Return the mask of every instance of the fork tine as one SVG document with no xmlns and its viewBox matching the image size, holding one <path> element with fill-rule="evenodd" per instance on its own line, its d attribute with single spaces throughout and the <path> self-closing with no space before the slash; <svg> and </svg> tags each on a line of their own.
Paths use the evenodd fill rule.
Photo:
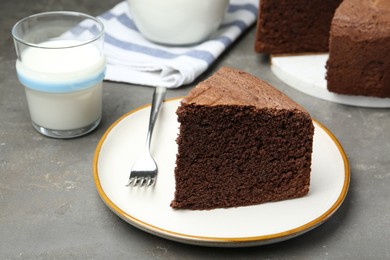
<svg viewBox="0 0 390 260">
<path fill-rule="evenodd" d="M 155 184 L 156 178 L 150 178 L 147 184 L 147 186 L 153 186 Z"/>
<path fill-rule="evenodd" d="M 133 183 L 135 179 L 134 177 L 130 177 L 127 184 L 126 183 L 126 187 L 128 187 L 133 184 Z"/>
<path fill-rule="evenodd" d="M 148 175 L 145 179 L 145 184 L 146 186 L 150 186 L 151 182 L 152 182 L 152 178 L 149 176 Z"/>
<path fill-rule="evenodd" d="M 143 177 L 141 177 L 139 182 L 139 186 L 141 187 L 144 186 L 145 182 L 145 178 Z"/>
<path fill-rule="evenodd" d="M 133 182 L 134 185 L 132 186 L 143 186 L 139 184 L 142 184 L 143 178 L 141 177 L 136 177 L 135 180 L 134 184 Z"/>
</svg>

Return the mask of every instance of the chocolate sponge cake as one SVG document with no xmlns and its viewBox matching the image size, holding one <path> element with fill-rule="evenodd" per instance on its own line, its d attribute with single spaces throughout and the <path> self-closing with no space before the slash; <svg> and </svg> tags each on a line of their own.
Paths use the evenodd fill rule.
<svg viewBox="0 0 390 260">
<path fill-rule="evenodd" d="M 293 54 L 329 52 L 329 58 L 326 65 L 327 71 L 326 77 L 328 90 L 332 93 L 360 96 L 368 96 L 384 98 L 390 97 L 390 0 L 266 0 L 261 0 L 256 28 L 255 51 L 270 54 Z"/>
<path fill-rule="evenodd" d="M 244 206 L 301 197 L 309 192 L 312 148 L 314 128 L 310 115 L 299 105 L 282 93 L 265 82 L 245 72 L 230 68 L 224 67 L 196 87 L 182 100 L 177 112 L 181 130 L 177 139 L 178 151 L 175 172 L 175 192 L 171 207 L 178 209 L 194 209 L 198 210 Z"/>
<path fill-rule="evenodd" d="M 380 97 L 390 97 L 390 0 L 345 0 L 336 11 L 331 28 L 329 58 L 327 64 L 327 74 L 328 90 L 339 94 L 358 95 Z"/>
<path fill-rule="evenodd" d="M 288 53 L 319 52 L 328 52 L 329 33 L 332 19 L 335 11 L 342 0 L 261 0 L 260 5 L 257 23 L 255 45 L 255 51 L 260 52 L 273 54 Z"/>
</svg>

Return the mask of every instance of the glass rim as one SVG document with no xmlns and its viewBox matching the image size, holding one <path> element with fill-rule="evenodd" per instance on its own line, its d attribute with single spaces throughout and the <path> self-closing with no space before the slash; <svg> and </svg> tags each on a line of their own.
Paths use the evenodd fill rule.
<svg viewBox="0 0 390 260">
<path fill-rule="evenodd" d="M 102 21 L 97 18 L 87 14 L 79 12 L 71 11 L 51 11 L 47 12 L 43 12 L 27 16 L 23 18 L 16 22 L 12 28 L 11 32 L 14 40 L 30 47 L 33 47 L 45 49 L 60 49 L 77 47 L 91 43 L 103 36 L 104 32 L 104 25 Z M 77 44 L 72 45 L 68 46 L 43 46 L 40 44 L 32 43 L 24 40 L 16 34 L 16 28 L 29 19 L 39 17 L 51 15 L 57 15 L 59 14 L 69 16 L 73 16 L 84 17 L 88 19 L 92 20 L 98 24 L 101 28 L 100 33 L 88 40 L 85 40 Z"/>
</svg>

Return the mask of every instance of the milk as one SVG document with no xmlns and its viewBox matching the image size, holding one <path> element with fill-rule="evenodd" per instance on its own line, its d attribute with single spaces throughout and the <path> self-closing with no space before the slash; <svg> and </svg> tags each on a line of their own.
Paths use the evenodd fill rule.
<svg viewBox="0 0 390 260">
<path fill-rule="evenodd" d="M 80 42 L 71 40 L 55 40 L 39 44 L 40 48 L 32 47 L 28 47 L 22 52 L 21 57 L 16 63 L 16 67 L 19 80 L 25 87 L 29 109 L 32 120 L 36 125 L 52 130 L 71 130 L 85 127 L 100 121 L 102 106 L 102 81 L 104 76 L 105 64 L 105 60 L 96 47 L 92 44 L 88 44 L 75 47 L 65 48 L 41 48 L 46 47 L 76 46 Z"/>
<path fill-rule="evenodd" d="M 129 8 L 135 23 L 140 32 L 148 39 L 155 42 L 171 45 L 186 45 L 198 43 L 205 40 L 214 32 L 215 32 L 221 23 L 228 7 L 229 0 L 138 0 L 127 0 Z"/>
</svg>

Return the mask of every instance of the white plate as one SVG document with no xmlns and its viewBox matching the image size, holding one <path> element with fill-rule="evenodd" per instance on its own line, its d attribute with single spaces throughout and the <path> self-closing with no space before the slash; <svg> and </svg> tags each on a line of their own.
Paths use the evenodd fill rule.
<svg viewBox="0 0 390 260">
<path fill-rule="evenodd" d="M 185 243 L 209 246 L 219 246 L 234 247 L 259 245 L 277 242 L 294 237 L 312 229 L 324 222 L 339 208 L 347 193 L 350 177 L 348 160 L 341 146 L 334 136 L 324 127 L 315 121 L 315 130 L 310 193 L 306 196 L 301 198 L 252 206 L 201 211 L 183 210 L 175 210 L 170 207 L 170 203 L 174 195 L 174 170 L 177 150 L 176 139 L 179 126 L 175 112 L 181 100 L 176 99 L 165 102 L 155 127 L 152 146 L 152 152 L 159 166 L 159 173 L 156 185 L 152 188 L 130 188 L 125 186 L 129 176 L 129 171 L 139 151 L 143 146 L 146 136 L 150 107 L 145 106 L 124 115 L 109 128 L 100 141 L 96 149 L 93 168 L 95 183 L 99 194 L 108 207 L 124 220 L 140 229 L 165 238 Z"/>
<path fill-rule="evenodd" d="M 276 55 L 271 56 L 271 69 L 276 76 L 284 82 L 294 88 L 306 94 L 325 100 L 343 104 L 364 107 L 370 107 L 385 108 L 390 107 L 390 98 L 383 98 L 360 96 L 343 95 L 330 92 L 327 88 L 327 82 L 325 78 L 326 72 L 325 64 L 328 58 L 328 54 L 316 54 L 311 55 L 282 55 L 278 56 Z"/>
</svg>

